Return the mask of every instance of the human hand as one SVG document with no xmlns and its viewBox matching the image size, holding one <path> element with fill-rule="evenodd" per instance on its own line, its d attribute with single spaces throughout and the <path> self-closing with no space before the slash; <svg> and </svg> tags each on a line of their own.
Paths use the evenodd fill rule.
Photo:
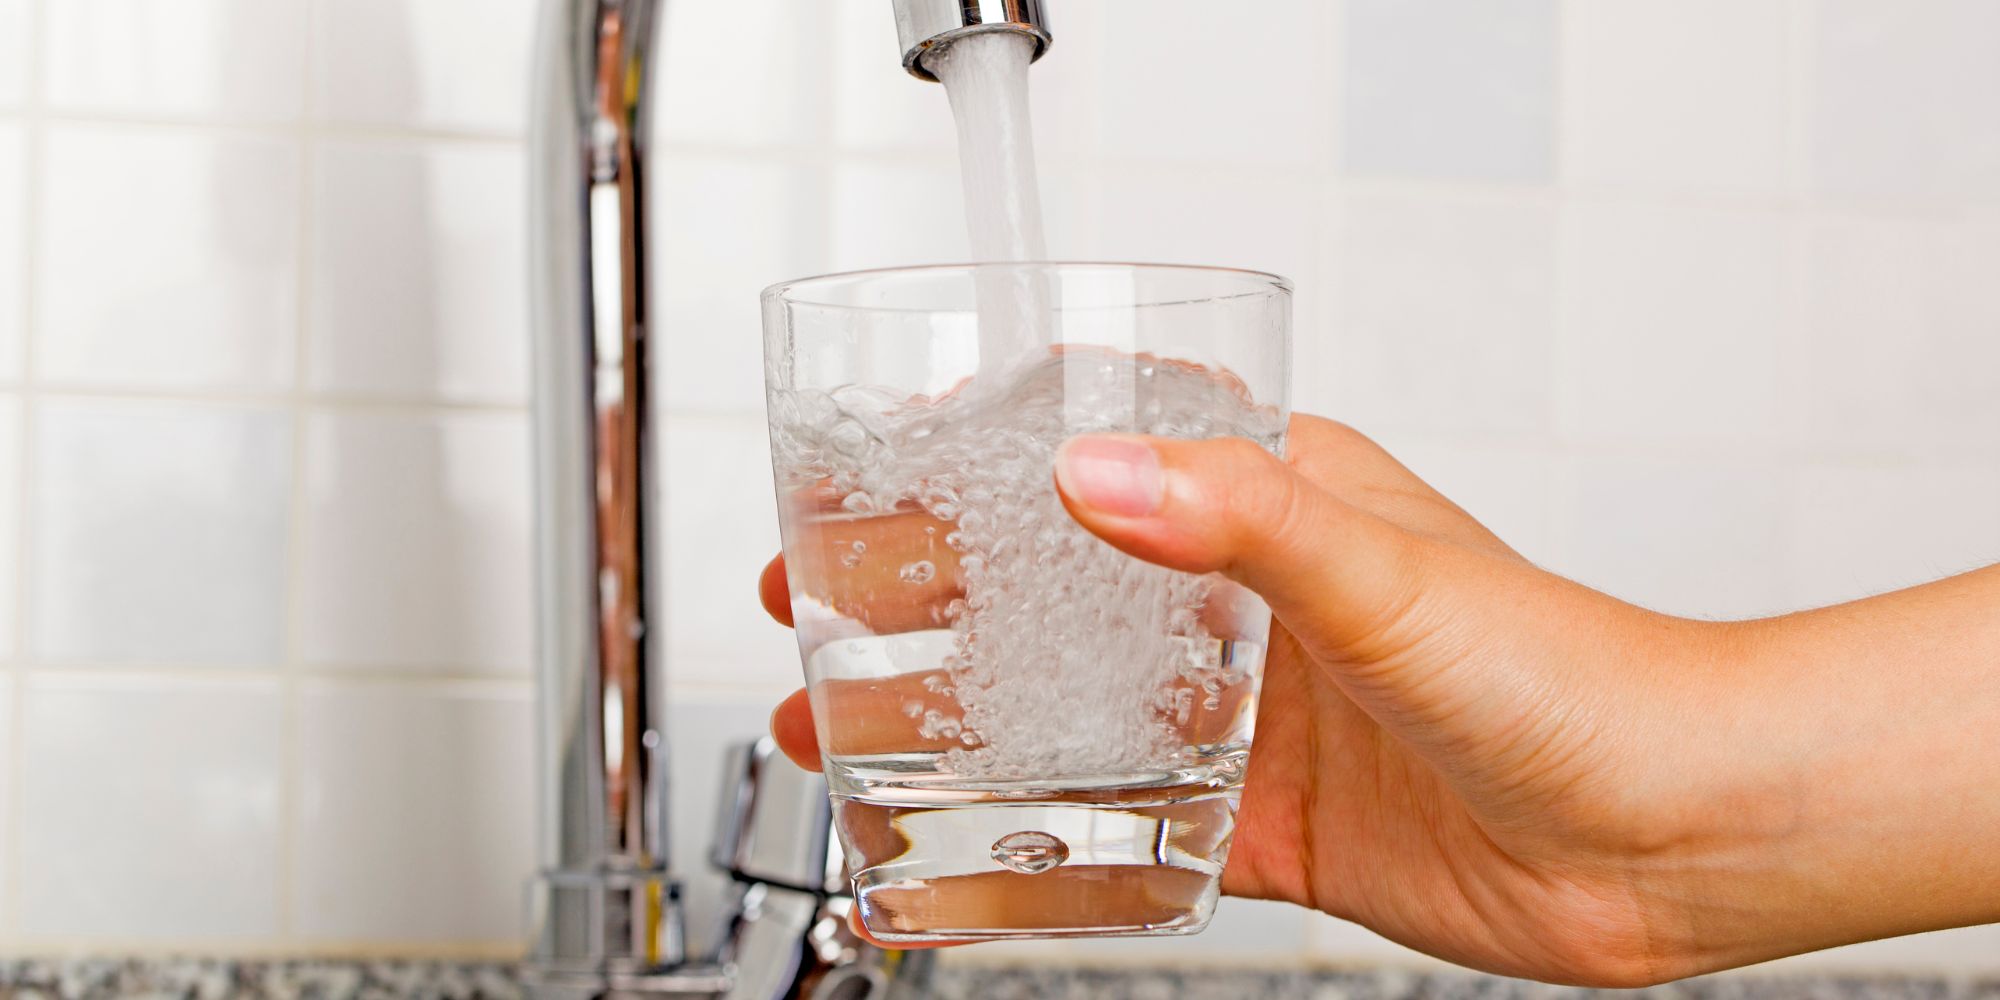
<svg viewBox="0 0 2000 1000">
<path fill-rule="evenodd" d="M 1288 464 L 1241 440 L 1183 441 L 1112 436 L 1076 440 L 1059 455 L 1057 480 L 1065 505 L 1084 527 L 1134 557 L 1193 573 L 1217 572 L 1261 594 L 1276 615 L 1251 765 L 1223 889 L 1234 895 L 1286 900 L 1359 922 L 1411 947 L 1478 969 L 1554 981 L 1628 987 L 1870 936 L 1966 921 L 1967 908 L 1900 904 L 1871 911 L 1840 907 L 1840 885 L 1871 872 L 1852 840 L 1819 834 L 1808 818 L 1871 813 L 1867 795 L 1824 796 L 1812 780 L 1845 746 L 1796 687 L 1801 658 L 1819 655 L 1839 624 L 1719 623 L 1678 619 L 1636 608 L 1538 569 L 1354 430 L 1303 416 L 1293 421 Z M 778 708 L 773 731 L 795 760 L 818 765 L 810 712 L 801 693 Z M 763 583 L 767 606 L 786 619 L 783 562 L 774 562 Z"/>
</svg>

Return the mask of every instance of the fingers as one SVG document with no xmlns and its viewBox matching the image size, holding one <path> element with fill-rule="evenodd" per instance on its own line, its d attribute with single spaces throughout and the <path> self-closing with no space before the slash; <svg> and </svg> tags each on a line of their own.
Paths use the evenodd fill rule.
<svg viewBox="0 0 2000 1000">
<path fill-rule="evenodd" d="M 760 575 L 758 587 L 760 600 L 767 613 L 781 624 L 789 627 L 794 625 L 784 556 L 780 554 L 772 559 L 765 567 Z"/>
<path fill-rule="evenodd" d="M 1055 480 L 1065 506 L 1082 526 L 1118 549 L 1150 562 L 1193 573 L 1219 572 L 1259 593 L 1294 630 L 1355 659 L 1372 659 L 1370 648 L 1389 631 L 1418 588 L 1418 537 L 1336 498 L 1254 443 L 1240 437 L 1194 441 L 1127 435 L 1091 435 L 1071 439 L 1058 451 Z"/>
<path fill-rule="evenodd" d="M 773 738 L 781 751 L 798 766 L 809 771 L 819 771 L 822 766 L 814 721 L 806 691 L 802 689 L 785 698 L 773 711 L 769 724 Z"/>
<path fill-rule="evenodd" d="M 765 607 L 781 622 L 794 625 L 791 602 L 795 594 L 801 608 L 824 608 L 864 626 L 875 634 L 890 634 L 943 626 L 949 602 L 961 595 L 956 552 L 945 542 L 953 526 L 918 510 L 869 517 L 823 520 L 792 547 L 791 558 L 767 567 L 759 587 Z M 819 502 L 808 497 L 794 499 L 798 503 Z"/>
</svg>

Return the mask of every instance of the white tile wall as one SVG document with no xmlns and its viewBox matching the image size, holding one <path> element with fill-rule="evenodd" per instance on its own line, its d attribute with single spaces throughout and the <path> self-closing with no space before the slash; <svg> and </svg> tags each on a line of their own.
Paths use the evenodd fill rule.
<svg viewBox="0 0 2000 1000">
<path fill-rule="evenodd" d="M 58 126 L 47 130 L 41 165 L 43 182 L 37 268 L 37 365 L 49 380 L 96 386 L 268 390 L 290 383 L 297 288 L 299 151 L 296 142 L 279 136 L 134 127 Z"/>
<path fill-rule="evenodd" d="M 12 659 L 17 645 L 18 625 L 15 619 L 18 605 L 17 585 L 20 575 L 19 529 L 21 496 L 17 489 L 0 489 L 0 663 Z M 22 480 L 23 409 L 19 400 L 11 395 L 0 394 L 0 484 L 16 484 Z"/>
<path fill-rule="evenodd" d="M 663 4 L 664 25 L 657 71 L 661 74 L 659 134 L 668 141 L 726 146 L 761 145 L 811 145 L 822 140 L 828 130 L 826 101 L 811 96 L 823 87 L 830 63 L 842 49 L 828 44 L 829 20 L 866 7 L 855 4 L 800 4 L 786 0 L 733 0 L 726 2 Z M 729 88 L 728 99 L 715 99 L 718 84 Z"/>
<path fill-rule="evenodd" d="M 1820 450 L 1864 450 L 1886 455 L 1917 452 L 1945 458 L 1968 451 L 1990 455 L 1995 451 L 1991 428 L 2000 425 L 2000 366 L 1978 362 L 2000 328 L 2000 292 L 1992 278 L 1992 263 L 2000 253 L 2000 218 L 1973 215 L 1957 218 L 1892 218 L 1825 213 L 1813 217 L 1807 228 L 1806 278 L 1807 334 L 1799 351 L 1803 400 L 1796 413 L 1809 440 Z"/>
<path fill-rule="evenodd" d="M 311 4 L 312 108 L 325 121 L 344 124 L 460 132 L 518 134 L 525 129 L 534 0 L 320 0 Z"/>
<path fill-rule="evenodd" d="M 432 943 L 518 941 L 524 932 L 523 893 L 533 861 L 533 737 L 529 697 L 520 686 L 485 683 L 398 683 L 315 682 L 302 686 L 299 725 L 300 786 L 296 798 L 296 886 L 291 917 L 298 932 L 312 938 L 400 948 Z"/>
<path fill-rule="evenodd" d="M 1354 193 L 1344 198 L 1339 222 L 1341 289 L 1331 332 L 1339 341 L 1346 367 L 1334 373 L 1342 417 L 1370 432 L 1401 429 L 1530 435 L 1548 430 L 1556 288 L 1557 210 L 1547 199 L 1509 194 L 1452 199 L 1425 192 Z"/>
<path fill-rule="evenodd" d="M 26 129 L 0 118 L 0 384 L 17 378 L 20 372 L 27 314 L 24 292 L 26 288 L 28 173 Z"/>
<path fill-rule="evenodd" d="M 308 385 L 316 391 L 367 396 L 483 402 L 521 402 L 526 397 L 526 211 L 496 211 L 494 207 L 526 204 L 525 162 L 513 146 L 360 141 L 321 143 L 314 159 L 306 337 Z"/>
<path fill-rule="evenodd" d="M 22 689 L 19 884 L 16 902 L 19 928 L 27 937 L 114 938 L 215 944 L 266 937 L 277 922 L 281 783 L 279 685 L 268 679 L 197 679 L 102 676 L 31 676 Z"/>
<path fill-rule="evenodd" d="M 307 664 L 339 668 L 525 674 L 529 642 L 528 447 L 525 423 L 520 413 L 453 412 L 435 413 L 315 411 L 306 418 L 303 514 L 305 543 L 297 581 L 300 592 L 299 654 Z"/>
<path fill-rule="evenodd" d="M 304 0 L 185 0 L 168 6 L 139 0 L 68 0 L 44 6 L 45 98 L 51 106 L 65 111 L 127 114 L 212 115 L 229 118 L 290 120 L 301 113 L 306 22 Z"/>
<path fill-rule="evenodd" d="M 30 0 L 0 0 L 0 109 L 15 107 L 26 101 L 30 77 L 33 40 Z"/>
<path fill-rule="evenodd" d="M 1113 159 L 1148 162 L 1185 160 L 1309 168 L 1327 165 L 1333 139 L 1331 105 L 1316 97 L 1329 91 L 1333 62 L 1324 57 L 1336 6 L 1317 0 L 1273 0 L 1233 6 L 1227 18 L 1215 18 L 1215 8 L 1198 0 L 1148 0 L 1145 16 L 1127 17 L 1107 11 L 1117 29 L 1097 53 L 1102 151 Z M 1187 30 L 1192 23 L 1209 24 L 1201 31 Z"/>
<path fill-rule="evenodd" d="M 1561 430 L 1590 441 L 1729 442 L 1774 440 L 1784 426 L 1783 375 L 1792 316 L 1790 219 L 1773 210 L 1580 201 L 1565 206 L 1564 277 L 1555 381 Z"/>
<path fill-rule="evenodd" d="M 185 0 L 170 17 L 140 0 L 0 0 L 0 759 L 2 946 L 494 950 L 515 948 L 531 837 L 522 146 L 533 0 Z M 1056 45 L 1032 76 L 1053 255 L 1209 261 L 1278 270 L 1299 285 L 1297 398 L 1362 427 L 1533 559 L 1636 600 L 1686 614 L 1749 615 L 1899 586 L 2000 554 L 2000 121 L 1992 113 L 2000 16 L 1982 0 L 1771 0 L 1271 0 L 1193 19 L 1165 1 L 1146 19 L 1104 4 L 1056 4 Z M 750 734 L 797 677 L 794 645 L 753 603 L 754 575 L 776 547 L 761 411 L 757 289 L 818 270 L 963 258 L 966 248 L 944 94 L 903 74 L 881 0 L 670 2 L 653 188 L 667 507 L 665 548 L 680 863 L 698 870 L 720 744 Z M 1356 926 L 1275 906 L 1229 901 L 1212 932 L 1192 941 L 977 949 L 954 961 L 1422 962 Z M 1795 961 L 1809 966 L 1999 968 L 1992 929 L 1893 941 Z M 689 896 L 710 911 L 722 887 L 697 875 Z"/>
<path fill-rule="evenodd" d="M 760 291 L 778 281 L 805 276 L 823 257 L 824 175 L 807 167 L 748 156 L 719 156 L 690 153 L 657 165 L 655 172 L 653 231 L 656 236 L 656 292 L 663 303 L 666 333 L 658 349 L 666 406 L 676 410 L 762 415 L 763 401 Z"/>
<path fill-rule="evenodd" d="M 1562 11 L 1561 122 L 1564 177 L 1581 182 L 1664 185 L 1765 195 L 1779 195 L 1789 177 L 1791 147 L 1791 32 L 1798 4 L 1788 0 L 1741 4 L 1723 0 L 1566 0 Z"/>
<path fill-rule="evenodd" d="M 1752 617 L 1786 611 L 1786 469 L 1769 461 L 1586 455 L 1570 459 L 1557 472 L 1558 485 L 1553 508 L 1565 531 L 1563 556 L 1554 563 L 1570 576 L 1634 603 L 1673 614 L 1714 619 Z"/>
<path fill-rule="evenodd" d="M 1812 464 L 1799 468 L 1791 485 L 1789 537 L 1790 575 L 1785 603 L 1797 606 L 1819 606 L 1919 583 L 2000 561 L 2000 469 L 1990 465 L 1929 466 L 1913 462 L 1877 466 Z"/>
<path fill-rule="evenodd" d="M 1894 199 L 2000 197 L 2000 116 L 1994 115 L 1989 96 L 2000 89 L 2000 61 L 1992 57 L 2000 41 L 2000 9 L 1982 0 L 1923 0 L 1891 7 L 1864 0 L 1822 0 L 1813 7 L 1812 176 L 1816 188 L 1829 194 Z"/>
<path fill-rule="evenodd" d="M 1341 54 L 1342 150 L 1346 167 L 1357 174 L 1504 181 L 1534 181 L 1549 178 L 1554 164 L 1556 53 L 1558 46 L 1558 8 L 1555 0 L 1347 0 Z"/>
<path fill-rule="evenodd" d="M 64 398 L 35 404 L 30 485 L 29 645 L 40 659 L 64 663 L 153 663 L 250 667 L 274 665 L 282 657 L 292 416 L 280 408 L 253 405 Z"/>
</svg>

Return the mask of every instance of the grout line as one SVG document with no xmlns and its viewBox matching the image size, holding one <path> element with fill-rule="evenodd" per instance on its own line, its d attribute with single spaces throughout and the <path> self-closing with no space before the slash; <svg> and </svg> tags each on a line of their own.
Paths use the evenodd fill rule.
<svg viewBox="0 0 2000 1000">
<path fill-rule="evenodd" d="M 314 121 L 308 108 L 294 118 L 239 118 L 169 113 L 135 113 L 80 108 L 43 110 L 42 116 L 49 122 L 66 126 L 106 127 L 166 131 L 187 131 L 261 134 L 283 139 L 305 133 L 336 140 L 378 141 L 414 141 L 482 145 L 519 145 L 526 142 L 526 134 L 503 130 L 409 127 L 333 121 Z M 306 99 L 310 101 L 310 76 L 308 71 Z"/>
<path fill-rule="evenodd" d="M 17 391 L 25 398 L 58 398 L 115 400 L 139 402 L 178 402 L 235 405 L 295 406 L 390 415 L 426 415 L 439 412 L 499 413 L 503 414 L 526 413 L 530 405 L 525 401 L 508 401 L 433 399 L 334 392 L 312 392 L 301 387 L 270 391 L 243 389 L 178 389 L 167 387 L 125 387 L 45 382 L 19 384 Z M 9 389 L 10 385 L 0 385 L 0 390 Z"/>
<path fill-rule="evenodd" d="M 285 593 L 279 686 L 281 700 L 277 845 L 278 863 L 275 881 L 276 934 L 288 942 L 296 938 L 299 850 L 299 815 L 302 782 L 300 673 L 303 563 L 306 522 L 309 328 L 316 145 L 312 126 L 316 1 L 304 0 L 300 29 L 300 116 L 295 128 L 298 161 L 294 275 L 291 384 L 289 388 L 290 444 L 286 509 Z"/>
<path fill-rule="evenodd" d="M 13 608 L 16 661 L 7 738 L 7 800 L 5 804 L 4 854 L 0 862 L 0 938 L 18 936 L 21 922 L 20 881 L 25 869 L 22 848 L 25 820 L 27 693 L 22 666 L 30 657 L 33 636 L 31 590 L 34 429 L 38 415 L 31 393 L 24 393 L 16 403 L 19 413 L 15 523 L 5 528 L 16 532 Z M 45 13 L 41 0 L 26 0 L 27 93 L 25 103 L 22 225 L 20 236 L 25 245 L 20 308 L 21 328 L 19 375 L 22 385 L 32 387 L 35 381 L 35 344 L 38 334 L 38 246 L 41 221 L 44 128 L 35 115 L 43 101 L 43 48 L 40 44 Z"/>
<path fill-rule="evenodd" d="M 1552 0 L 1551 7 L 1554 20 L 1550 60 L 1550 90 L 1548 110 L 1550 115 L 1548 146 L 1548 178 L 1559 189 L 1568 189 L 1566 112 L 1568 103 L 1565 99 L 1567 76 L 1566 58 L 1574 43 L 1568 0 Z"/>
<path fill-rule="evenodd" d="M 1811 166 L 1812 146 L 1811 123 L 1818 96 L 1812 78 L 1817 58 L 1812 48 L 1818 20 L 1806 0 L 1789 0 L 1785 8 L 1786 26 L 1785 75 L 1785 134 L 1783 178 L 1789 190 L 1803 195 L 1812 191 L 1814 172 Z"/>
<path fill-rule="evenodd" d="M 527 672 L 502 673 L 455 669 L 304 667 L 295 669 L 283 664 L 269 664 L 251 668 L 185 664 L 105 663 L 21 663 L 16 671 L 22 678 L 45 682 L 108 683 L 134 683 L 171 682 L 195 684 L 280 683 L 289 678 L 308 685 L 401 685 L 442 687 L 465 686 L 493 686 L 497 688 L 528 688 L 534 680 Z"/>
</svg>

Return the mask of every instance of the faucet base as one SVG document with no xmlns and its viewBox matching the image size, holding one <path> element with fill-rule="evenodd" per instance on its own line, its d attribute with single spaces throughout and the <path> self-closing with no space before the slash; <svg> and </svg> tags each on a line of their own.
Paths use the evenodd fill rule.
<svg viewBox="0 0 2000 1000">
<path fill-rule="evenodd" d="M 679 885 L 666 870 L 599 870 L 545 869 L 530 888 L 530 905 L 536 941 L 527 965 L 533 978 L 550 981 L 577 979 L 602 981 L 609 977 L 644 977 L 659 969 L 680 967 L 686 958 Z"/>
</svg>

